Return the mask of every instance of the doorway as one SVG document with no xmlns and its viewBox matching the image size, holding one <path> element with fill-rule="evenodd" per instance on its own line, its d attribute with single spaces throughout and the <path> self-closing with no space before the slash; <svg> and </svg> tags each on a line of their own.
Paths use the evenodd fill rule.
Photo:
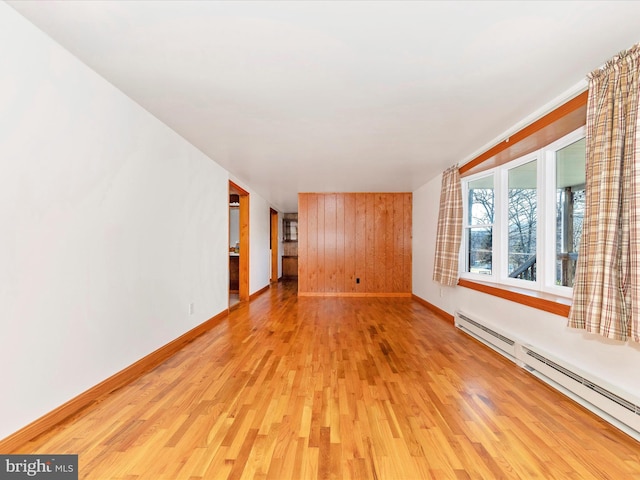
<svg viewBox="0 0 640 480">
<path fill-rule="evenodd" d="M 270 210 L 270 239 L 271 261 L 271 275 L 270 282 L 274 283 L 278 282 L 278 267 L 279 243 L 278 224 L 279 226 L 278 217 L 278 212 L 272 208 Z"/>
<path fill-rule="evenodd" d="M 249 300 L 249 193 L 230 180 L 229 183 L 229 214 L 230 212 L 229 238 L 229 307 L 234 306 L 240 302 L 245 302 Z M 237 226 L 232 224 L 235 220 L 237 214 Z M 235 235 L 236 231 L 232 232 L 232 228 L 237 229 L 237 236 Z"/>
</svg>

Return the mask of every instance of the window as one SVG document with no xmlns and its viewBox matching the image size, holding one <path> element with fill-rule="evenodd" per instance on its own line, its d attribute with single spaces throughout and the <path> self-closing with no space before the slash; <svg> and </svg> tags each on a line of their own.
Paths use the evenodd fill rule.
<svg viewBox="0 0 640 480">
<path fill-rule="evenodd" d="M 508 205 L 507 242 L 508 253 L 507 258 L 507 275 L 511 278 L 518 278 L 529 281 L 536 281 L 537 242 L 537 160 L 533 160 L 519 166 L 508 169 L 508 184 L 507 201 Z"/>
<path fill-rule="evenodd" d="M 585 204 L 585 139 L 583 138 L 554 152 L 555 158 L 556 173 L 555 177 L 556 201 L 555 207 L 556 215 L 556 254 L 554 283 L 559 286 L 572 287 L 573 283 L 578 252 L 578 247 L 581 236 Z"/>
<path fill-rule="evenodd" d="M 584 127 L 541 149 L 490 170 L 462 179 L 465 198 L 463 261 L 462 277 L 539 290 L 570 296 L 574 278 L 585 203 L 585 152 Z"/>
<path fill-rule="evenodd" d="M 492 275 L 492 235 L 494 212 L 494 199 L 493 176 L 487 176 L 468 183 L 469 192 L 468 196 L 467 223 L 466 234 L 468 257 L 468 271 L 480 274 Z"/>
</svg>

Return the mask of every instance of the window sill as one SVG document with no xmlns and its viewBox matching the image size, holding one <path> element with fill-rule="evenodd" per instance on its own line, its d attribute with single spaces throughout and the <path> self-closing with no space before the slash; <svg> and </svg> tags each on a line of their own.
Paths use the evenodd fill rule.
<svg viewBox="0 0 640 480">
<path fill-rule="evenodd" d="M 498 287 L 493 284 L 491 284 L 465 279 L 459 279 L 458 284 L 460 286 L 509 300 L 517 303 L 565 317 L 568 317 L 571 304 L 571 300 L 567 298 L 542 292 L 525 290 L 520 288 L 501 285 Z"/>
</svg>

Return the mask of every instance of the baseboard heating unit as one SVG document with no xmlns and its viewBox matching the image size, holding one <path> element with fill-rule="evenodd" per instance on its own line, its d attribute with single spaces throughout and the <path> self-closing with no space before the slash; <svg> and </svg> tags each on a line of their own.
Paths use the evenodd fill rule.
<svg viewBox="0 0 640 480">
<path fill-rule="evenodd" d="M 583 372 L 578 368 L 565 362 L 534 346 L 524 342 L 486 322 L 462 312 L 455 312 L 455 326 L 528 371 L 545 382 L 637 440 L 640 441 L 640 400 L 624 392 L 619 391 L 605 381 Z"/>
</svg>

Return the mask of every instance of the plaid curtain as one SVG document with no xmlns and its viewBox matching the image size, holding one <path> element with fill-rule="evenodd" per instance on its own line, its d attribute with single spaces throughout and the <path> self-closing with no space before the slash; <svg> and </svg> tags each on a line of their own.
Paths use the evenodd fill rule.
<svg viewBox="0 0 640 480">
<path fill-rule="evenodd" d="M 439 215 L 438 219 L 433 280 L 447 286 L 455 286 L 458 280 L 458 262 L 462 231 L 462 195 L 458 168 L 455 166 L 443 171 L 440 201 Z"/>
<path fill-rule="evenodd" d="M 640 332 L 638 318 L 640 303 L 640 223 L 640 169 L 638 165 L 639 152 L 638 105 L 640 43 L 631 49 L 621 53 L 601 68 L 589 75 L 589 90 L 586 133 L 586 203 L 581 242 L 573 291 L 573 302 L 567 325 L 618 340 L 632 339 L 640 343 Z"/>
</svg>

